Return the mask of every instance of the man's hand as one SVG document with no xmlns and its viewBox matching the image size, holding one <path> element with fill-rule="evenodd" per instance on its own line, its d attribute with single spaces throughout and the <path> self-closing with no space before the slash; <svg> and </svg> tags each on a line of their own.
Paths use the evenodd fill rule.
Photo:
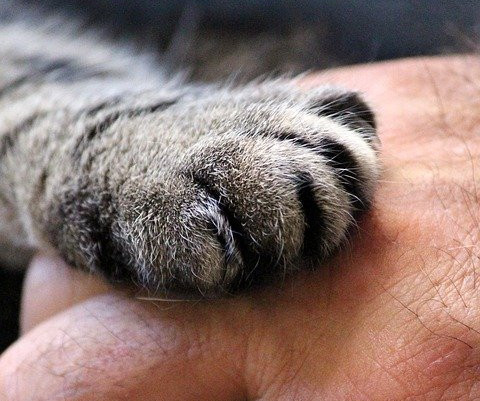
<svg viewBox="0 0 480 401">
<path fill-rule="evenodd" d="M 480 261 L 479 223 L 480 171 L 480 59 L 472 57 L 417 59 L 334 70 L 304 80 L 305 88 L 327 81 L 363 91 L 378 115 L 384 172 L 372 211 L 364 217 L 349 247 L 316 272 L 304 272 L 275 287 L 231 299 L 206 302 L 174 302 L 137 300 L 117 292 L 79 273 L 69 273 L 54 260 L 36 258 L 26 283 L 22 325 L 27 333 L 0 358 L 0 399 L 9 401 L 44 400 L 180 400 L 184 401 L 285 400 L 471 400 L 480 398 Z"/>
</svg>

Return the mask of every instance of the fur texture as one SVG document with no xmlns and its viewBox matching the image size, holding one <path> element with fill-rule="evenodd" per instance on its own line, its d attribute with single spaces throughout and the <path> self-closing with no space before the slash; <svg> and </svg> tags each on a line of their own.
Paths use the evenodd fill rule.
<svg viewBox="0 0 480 401">
<path fill-rule="evenodd" d="M 370 205 L 379 170 L 377 155 L 378 145 L 373 114 L 357 93 L 324 86 L 305 93 L 292 82 L 280 80 L 252 83 L 242 87 L 186 84 L 178 77 L 168 77 L 150 57 L 110 44 L 102 44 L 93 34 L 80 36 L 57 25 L 2 21 L 0 31 L 0 240 L 22 247 L 55 249 L 73 266 L 102 274 L 115 282 L 133 282 L 153 292 L 199 294 L 210 297 L 226 294 L 250 285 L 273 279 L 326 258 L 344 241 L 357 213 Z"/>
</svg>

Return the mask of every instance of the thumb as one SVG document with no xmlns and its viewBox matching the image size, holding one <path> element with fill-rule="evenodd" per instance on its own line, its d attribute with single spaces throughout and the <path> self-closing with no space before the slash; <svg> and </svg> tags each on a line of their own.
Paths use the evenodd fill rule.
<svg viewBox="0 0 480 401">
<path fill-rule="evenodd" d="M 89 400 L 114 400 L 123 399 L 149 401 L 168 400 L 202 401 L 247 399 L 247 392 L 240 375 L 244 350 L 244 344 L 233 327 L 223 327 L 218 330 L 211 330 L 212 314 L 194 306 L 167 307 L 160 311 L 152 305 L 125 298 L 117 294 L 110 293 L 93 297 L 48 319 L 26 334 L 3 354 L 0 360 L 0 400 L 25 401 L 68 399 L 72 401 Z"/>
</svg>

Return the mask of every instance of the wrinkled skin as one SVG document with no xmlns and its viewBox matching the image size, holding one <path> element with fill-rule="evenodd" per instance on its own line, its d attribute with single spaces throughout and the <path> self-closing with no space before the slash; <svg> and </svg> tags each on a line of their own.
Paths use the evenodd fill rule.
<svg viewBox="0 0 480 401">
<path fill-rule="evenodd" d="M 207 302 L 151 302 L 136 300 L 110 289 L 93 278 L 66 270 L 58 261 L 42 256 L 33 261 L 25 287 L 22 322 L 25 335 L 0 358 L 0 399 L 12 401 L 37 400 L 190 400 L 195 401 L 276 400 L 472 400 L 480 398 L 480 308 L 479 235 L 480 77 L 480 60 L 472 57 L 409 60 L 341 69 L 306 78 L 305 86 L 331 81 L 362 90 L 377 112 L 385 170 L 372 212 L 365 216 L 351 246 L 315 273 L 302 273 L 273 288 L 232 299 Z"/>
</svg>

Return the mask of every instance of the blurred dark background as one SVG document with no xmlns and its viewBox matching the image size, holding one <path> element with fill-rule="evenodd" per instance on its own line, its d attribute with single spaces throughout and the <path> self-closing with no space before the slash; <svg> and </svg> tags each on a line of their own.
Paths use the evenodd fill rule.
<svg viewBox="0 0 480 401">
<path fill-rule="evenodd" d="M 164 56 L 176 69 L 180 65 L 189 69 L 196 79 L 216 79 L 235 73 L 250 78 L 263 73 L 291 71 L 295 72 L 350 63 L 367 62 L 409 56 L 441 53 L 472 49 L 472 44 L 479 33 L 480 2 L 476 0 L 246 0 L 239 1 L 227 0 L 81 0 L 45 0 L 41 2 L 54 10 L 67 10 L 91 21 L 107 25 L 118 34 L 132 34 L 144 42 L 153 43 L 161 51 L 169 50 Z M 37 5 L 37 0 L 28 0 Z"/>
<path fill-rule="evenodd" d="M 18 5 L 25 3 L 46 8 L 52 13 L 80 19 L 88 25 L 99 25 L 107 28 L 106 32 L 115 40 L 128 37 L 140 46 L 152 47 L 158 51 L 159 59 L 173 70 L 181 68 L 188 72 L 192 79 L 213 80 L 235 76 L 238 80 L 254 78 L 259 75 L 302 71 L 362 62 L 370 62 L 409 56 L 440 54 L 477 50 L 477 37 L 480 33 L 480 0 L 244 0 L 240 1 L 228 0 L 81 0 L 15 0 Z M 17 337 L 18 323 L 19 295 L 23 276 L 19 273 L 0 272 L 0 351 Z"/>
</svg>

